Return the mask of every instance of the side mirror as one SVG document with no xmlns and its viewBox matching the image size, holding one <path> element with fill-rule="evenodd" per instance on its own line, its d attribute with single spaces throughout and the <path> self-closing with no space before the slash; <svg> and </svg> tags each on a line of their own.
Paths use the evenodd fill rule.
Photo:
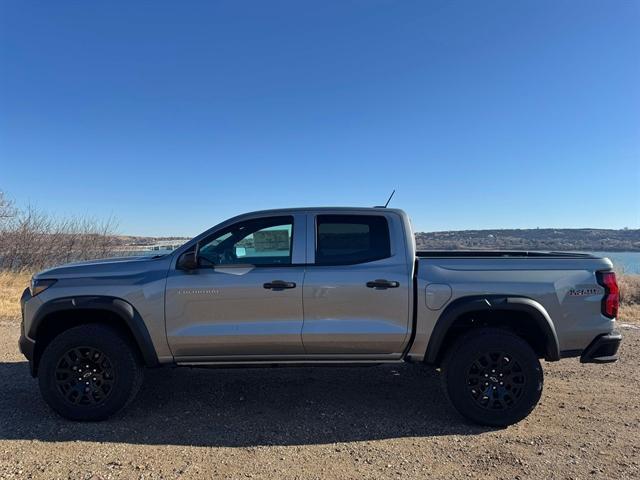
<svg viewBox="0 0 640 480">
<path fill-rule="evenodd" d="M 182 270 L 194 270 L 198 268 L 198 264 L 197 257 L 195 251 L 189 251 L 182 254 L 178 259 L 176 267 Z"/>
</svg>

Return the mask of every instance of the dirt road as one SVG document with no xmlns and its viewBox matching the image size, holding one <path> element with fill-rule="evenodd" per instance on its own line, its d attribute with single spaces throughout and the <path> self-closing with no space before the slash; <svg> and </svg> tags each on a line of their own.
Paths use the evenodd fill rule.
<svg viewBox="0 0 640 480">
<path fill-rule="evenodd" d="M 0 478 L 67 478 L 80 479 L 141 478 L 404 478 L 640 478 L 640 327 L 623 327 L 625 337 L 619 363 L 610 365 L 580 365 L 576 360 L 544 365 L 546 376 L 542 402 L 527 420 L 502 431 L 468 425 L 444 403 L 436 371 L 415 367 L 320 368 L 196 370 L 172 369 L 148 371 L 141 394 L 129 410 L 106 423 L 78 424 L 62 420 L 47 409 L 16 345 L 19 329 L 17 320 L 0 318 Z"/>
</svg>

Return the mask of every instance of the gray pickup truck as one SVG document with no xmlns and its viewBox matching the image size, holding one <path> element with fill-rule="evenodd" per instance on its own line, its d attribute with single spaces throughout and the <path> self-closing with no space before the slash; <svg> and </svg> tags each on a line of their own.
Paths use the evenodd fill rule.
<svg viewBox="0 0 640 480">
<path fill-rule="evenodd" d="M 381 208 L 303 208 L 249 213 L 222 222 L 166 256 L 116 258 L 65 265 L 37 273 L 22 297 L 22 331 L 19 343 L 47 403 L 62 416 L 75 420 L 102 420 L 119 411 L 134 398 L 142 382 L 143 368 L 170 365 L 200 367 L 299 365 L 357 365 L 406 362 L 439 366 L 446 396 L 464 417 L 484 425 L 505 426 L 523 419 L 533 410 L 542 393 L 543 375 L 539 359 L 551 361 L 580 356 L 580 362 L 614 362 L 621 338 L 614 328 L 620 294 L 610 260 L 583 254 L 495 251 L 418 252 L 408 216 L 402 210 Z"/>
</svg>

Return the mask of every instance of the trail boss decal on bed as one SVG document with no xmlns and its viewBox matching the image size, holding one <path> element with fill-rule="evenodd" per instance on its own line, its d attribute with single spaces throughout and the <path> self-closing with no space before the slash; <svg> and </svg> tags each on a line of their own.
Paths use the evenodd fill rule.
<svg viewBox="0 0 640 480">
<path fill-rule="evenodd" d="M 573 288 L 569 290 L 568 295 L 571 296 L 584 296 L 597 295 L 601 293 L 603 293 L 596 288 Z"/>
</svg>

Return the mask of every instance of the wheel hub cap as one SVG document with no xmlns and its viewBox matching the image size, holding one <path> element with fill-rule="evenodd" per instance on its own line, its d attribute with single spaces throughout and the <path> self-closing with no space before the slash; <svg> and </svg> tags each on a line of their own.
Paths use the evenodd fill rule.
<svg viewBox="0 0 640 480">
<path fill-rule="evenodd" d="M 476 404 L 483 409 L 496 410 L 501 410 L 513 407 L 523 393 L 526 380 L 522 367 L 508 352 L 492 351 L 480 355 L 472 364 L 468 371 L 466 380 L 467 390 Z"/>
<path fill-rule="evenodd" d="M 91 347 L 77 347 L 66 352 L 59 360 L 55 372 L 55 378 L 58 389 L 68 403 L 75 405 L 95 406 L 103 403 L 111 393 L 115 378 L 111 361 L 101 350 Z"/>
</svg>

